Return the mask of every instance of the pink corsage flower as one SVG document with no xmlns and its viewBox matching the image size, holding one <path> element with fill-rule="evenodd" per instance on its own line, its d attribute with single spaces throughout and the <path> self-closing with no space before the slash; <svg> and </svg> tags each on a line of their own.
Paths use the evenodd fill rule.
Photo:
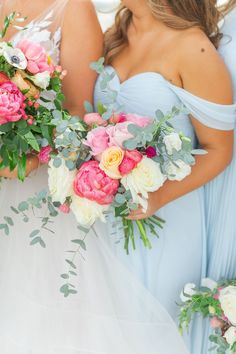
<svg viewBox="0 0 236 354">
<path fill-rule="evenodd" d="M 24 110 L 25 106 L 25 102 L 24 104 L 25 98 L 24 96 L 13 82 L 5 82 L 0 84 L 0 125 L 5 124 L 9 122 L 14 122 L 18 121 L 22 118 L 26 119 L 26 114 Z"/>
<path fill-rule="evenodd" d="M 112 203 L 114 196 L 117 192 L 119 185 L 119 181 L 111 178 L 106 175 L 104 171 L 101 170 L 97 161 L 88 161 L 83 164 L 80 168 L 78 172 L 74 181 L 74 193 L 80 197 L 88 199 L 96 202 L 101 205 L 108 205 Z"/>
<path fill-rule="evenodd" d="M 17 46 L 24 54 L 26 58 L 28 63 L 27 65 L 27 69 L 30 73 L 34 74 L 41 73 L 47 71 L 51 74 L 54 70 L 54 66 L 53 65 L 49 63 L 49 59 L 45 50 L 40 44 L 36 43 L 33 42 L 26 39 L 24 39 L 19 42 Z"/>
</svg>

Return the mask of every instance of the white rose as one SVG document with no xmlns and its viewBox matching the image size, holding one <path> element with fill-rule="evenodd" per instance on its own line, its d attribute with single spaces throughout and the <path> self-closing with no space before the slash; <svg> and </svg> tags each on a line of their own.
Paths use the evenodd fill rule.
<svg viewBox="0 0 236 354">
<path fill-rule="evenodd" d="M 180 138 L 178 133 L 173 132 L 168 135 L 165 136 L 163 140 L 164 143 L 166 147 L 167 152 L 169 155 L 173 155 L 173 150 L 180 151 L 182 147 L 182 142 Z"/>
<path fill-rule="evenodd" d="M 222 309 L 224 313 L 224 314 L 235 327 L 236 325 L 236 287 L 234 286 L 228 286 L 220 291 L 219 300 L 221 304 Z"/>
<path fill-rule="evenodd" d="M 107 209 L 108 211 L 109 206 L 100 205 L 97 203 L 93 201 L 91 201 L 85 198 L 78 197 L 75 193 L 72 197 L 71 209 L 80 225 L 87 227 L 91 226 L 95 221 L 99 219 L 104 222 L 106 222 L 104 213 Z"/>
<path fill-rule="evenodd" d="M 203 278 L 201 284 L 202 287 L 205 287 L 213 291 L 213 290 L 217 288 L 217 282 L 216 282 L 213 280 L 209 278 Z"/>
<path fill-rule="evenodd" d="M 190 165 L 186 164 L 185 162 L 181 160 L 178 160 L 174 162 L 176 163 L 170 162 L 172 161 L 167 162 L 165 166 L 166 172 L 168 179 L 173 181 L 175 180 L 177 181 L 181 181 L 189 175 L 190 175 L 192 170 Z"/>
<path fill-rule="evenodd" d="M 180 295 L 180 298 L 182 302 L 186 302 L 192 299 L 190 298 L 197 293 L 195 289 L 196 289 L 196 285 L 193 283 L 190 283 L 186 284 Z"/>
<path fill-rule="evenodd" d="M 48 71 L 44 71 L 46 72 L 39 73 L 33 76 L 31 79 L 34 83 L 37 86 L 42 89 L 46 90 L 49 85 L 50 81 L 50 73 Z"/>
<path fill-rule="evenodd" d="M 148 204 L 147 201 L 148 197 L 148 193 L 157 191 L 164 183 L 167 178 L 162 174 L 159 163 L 156 162 L 144 156 L 142 160 L 138 165 L 131 173 L 121 179 L 121 182 L 125 188 L 131 192 L 134 203 L 140 204 L 143 207 L 144 213 L 147 209 Z"/>
<path fill-rule="evenodd" d="M 52 198 L 54 202 L 59 202 L 62 204 L 65 202 L 66 198 L 72 195 L 73 193 L 73 182 L 75 178 L 76 174 L 76 170 L 72 171 L 69 171 L 65 164 L 65 162 L 63 159 L 61 166 L 57 168 L 53 166 L 53 158 L 49 163 L 48 176 L 49 174 L 48 182 L 49 188 Z"/>
<path fill-rule="evenodd" d="M 231 327 L 225 332 L 224 337 L 226 339 L 227 343 L 231 345 L 232 346 L 236 341 L 236 327 L 232 327 L 234 326 Z"/>
</svg>

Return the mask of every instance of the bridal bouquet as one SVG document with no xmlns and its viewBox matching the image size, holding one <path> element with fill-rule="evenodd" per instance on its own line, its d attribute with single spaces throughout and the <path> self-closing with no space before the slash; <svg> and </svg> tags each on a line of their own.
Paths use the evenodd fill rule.
<svg viewBox="0 0 236 354">
<path fill-rule="evenodd" d="M 13 46 L 11 42 L 1 42 L 0 45 L 0 168 L 9 168 L 12 172 L 17 166 L 18 174 L 18 178 L 23 181 L 25 177 L 27 154 L 39 154 L 39 160 L 41 156 L 40 152 L 53 146 L 53 131 L 54 127 L 52 123 L 55 110 L 62 110 L 62 103 L 64 97 L 61 91 L 61 80 L 65 73 L 59 66 L 55 67 L 47 53 L 41 45 L 25 39 Z M 0 38 L 5 37 L 8 27 L 16 21 L 21 21 L 14 12 L 5 19 L 4 29 L 0 32 Z M 64 118 L 66 118 L 66 112 L 64 112 Z"/>
<path fill-rule="evenodd" d="M 230 352 L 231 354 L 236 353 L 236 280 L 225 281 L 217 283 L 209 279 L 204 279 L 200 289 L 196 288 L 195 284 L 187 284 L 182 292 L 181 297 L 183 304 L 181 305 L 180 324 L 181 333 L 186 328 L 188 328 L 193 316 L 196 314 L 200 314 L 205 318 L 209 318 L 209 319 L 213 332 L 208 339 L 213 343 L 212 351 L 217 349 L 217 353 L 222 353 L 222 354 Z"/>
</svg>

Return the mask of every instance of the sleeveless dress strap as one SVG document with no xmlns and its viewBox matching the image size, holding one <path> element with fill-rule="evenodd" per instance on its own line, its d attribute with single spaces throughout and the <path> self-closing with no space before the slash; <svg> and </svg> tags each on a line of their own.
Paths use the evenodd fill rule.
<svg viewBox="0 0 236 354">
<path fill-rule="evenodd" d="M 204 125 L 210 128 L 227 131 L 229 130 L 233 130 L 235 125 L 236 119 L 236 104 L 228 105 L 224 105 L 213 103 L 198 97 L 183 89 L 173 85 L 169 83 L 170 89 L 177 95 L 180 100 L 188 110 L 191 115 Z"/>
</svg>

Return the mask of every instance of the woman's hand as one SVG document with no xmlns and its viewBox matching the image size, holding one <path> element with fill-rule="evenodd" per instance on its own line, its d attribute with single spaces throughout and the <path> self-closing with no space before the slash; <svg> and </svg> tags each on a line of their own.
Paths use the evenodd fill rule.
<svg viewBox="0 0 236 354">
<path fill-rule="evenodd" d="M 37 156 L 33 155 L 29 155 L 27 156 L 26 171 L 26 176 L 27 176 L 33 171 L 39 167 L 39 161 Z M 12 171 L 9 170 L 9 168 L 5 168 L 5 169 L 0 170 L 0 177 L 2 177 L 10 179 L 16 179 L 18 175 L 17 167 Z"/>
<path fill-rule="evenodd" d="M 144 214 L 143 209 L 140 205 L 138 209 L 131 212 L 127 218 L 127 219 L 132 220 L 139 220 L 146 219 L 152 216 L 159 210 L 161 206 L 159 202 L 158 201 L 158 191 L 156 192 L 149 193 L 148 200 L 148 208 L 146 212 Z"/>
</svg>

